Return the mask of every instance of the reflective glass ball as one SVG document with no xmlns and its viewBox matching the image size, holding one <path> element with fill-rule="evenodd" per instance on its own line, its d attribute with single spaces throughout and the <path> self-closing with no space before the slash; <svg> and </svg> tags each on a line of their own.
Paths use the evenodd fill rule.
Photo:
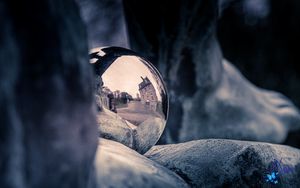
<svg viewBox="0 0 300 188">
<path fill-rule="evenodd" d="M 92 64 L 95 74 L 95 95 L 98 108 L 98 120 L 100 137 L 117 141 L 124 144 L 140 153 L 144 153 L 150 149 L 159 139 L 165 127 L 168 114 L 168 97 L 166 87 L 160 74 L 156 68 L 146 59 L 139 56 L 134 52 L 130 50 L 118 47 L 105 47 L 92 49 L 90 55 L 90 63 Z"/>
</svg>

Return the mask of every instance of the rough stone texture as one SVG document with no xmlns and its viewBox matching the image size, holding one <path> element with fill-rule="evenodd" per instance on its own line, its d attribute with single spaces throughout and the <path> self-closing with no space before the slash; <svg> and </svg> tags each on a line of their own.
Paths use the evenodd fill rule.
<svg viewBox="0 0 300 188">
<path fill-rule="evenodd" d="M 165 124 L 164 120 L 154 117 L 145 121 L 138 126 L 134 125 L 120 117 L 119 115 L 104 108 L 101 109 L 103 110 L 98 113 L 98 129 L 100 137 L 116 141 L 121 143 L 128 147 L 133 149 L 142 154 L 148 151 L 158 141 L 163 130 Z"/>
<path fill-rule="evenodd" d="M 257 142 L 251 142 L 231 140 L 211 139 L 206 140 L 200 140 L 177 144 L 157 146 L 155 146 L 144 155 L 150 159 L 153 160 L 175 172 L 179 175 L 189 184 L 193 187 L 265 187 L 274 186 L 264 180 L 272 163 L 272 161 L 277 160 L 282 162 L 282 166 L 289 167 L 293 170 L 289 173 L 279 175 L 279 182 L 276 187 L 300 187 L 300 150 L 288 146 Z"/>
<path fill-rule="evenodd" d="M 31 0 L 27 1 L 5 0 L 0 2 L 0 126 L 0 187 L 33 187 L 87 187 L 91 182 L 90 175 L 97 144 L 97 126 L 95 116 L 95 107 L 93 99 L 92 72 L 88 63 L 88 51 L 85 30 L 75 3 L 70 0 Z"/>
<path fill-rule="evenodd" d="M 206 138 L 225 138 L 264 141 L 279 143 L 283 143 L 289 131 L 300 129 L 300 115 L 298 110 L 287 98 L 280 94 L 272 91 L 268 91 L 257 87 L 248 82 L 235 67 L 223 59 L 223 55 L 216 37 L 216 27 L 220 9 L 221 2 L 217 0 L 206 1 L 202 0 L 182 1 L 178 0 L 172 1 L 172 9 L 168 1 L 160 1 L 159 6 L 151 0 L 142 1 L 132 0 L 124 0 L 124 7 L 128 28 L 130 47 L 147 58 L 156 65 L 161 72 L 167 84 L 170 96 L 170 110 L 169 119 L 161 143 L 171 143 Z"/>
<path fill-rule="evenodd" d="M 163 119 L 155 117 L 151 117 L 153 118 L 149 118 L 139 125 L 135 130 L 135 144 L 138 152 L 143 154 L 144 153 L 148 151 L 160 138 L 165 127 L 166 122 Z"/>
<path fill-rule="evenodd" d="M 104 139 L 99 140 L 99 147 L 96 156 L 95 161 L 96 171 L 98 184 L 103 188 L 107 188 L 111 187 L 118 188 L 127 188 L 136 187 L 155 188 L 160 187 L 173 188 L 178 187 L 183 188 L 187 188 L 188 186 L 180 177 L 173 172 L 162 166 L 150 160 L 127 147 L 117 142 L 112 141 Z"/>
<path fill-rule="evenodd" d="M 98 126 L 100 137 L 116 141 L 121 143 L 129 147 L 134 149 L 135 148 L 134 144 L 134 140 L 133 129 L 126 123 L 128 123 L 115 113 L 103 108 L 101 112 L 99 112 L 98 117 Z"/>
</svg>

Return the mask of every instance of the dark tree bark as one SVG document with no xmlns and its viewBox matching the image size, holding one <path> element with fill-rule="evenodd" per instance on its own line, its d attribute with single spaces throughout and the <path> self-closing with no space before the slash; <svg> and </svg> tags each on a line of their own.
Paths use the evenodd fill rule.
<svg viewBox="0 0 300 188">
<path fill-rule="evenodd" d="M 25 1 L 5 0 L 0 2 L 0 122 L 0 187 L 86 187 L 93 184 L 92 178 L 93 160 L 97 145 L 97 127 L 94 114 L 92 75 L 88 61 L 88 53 L 85 29 L 80 17 L 77 7 L 72 0 L 35 0 Z"/>
</svg>

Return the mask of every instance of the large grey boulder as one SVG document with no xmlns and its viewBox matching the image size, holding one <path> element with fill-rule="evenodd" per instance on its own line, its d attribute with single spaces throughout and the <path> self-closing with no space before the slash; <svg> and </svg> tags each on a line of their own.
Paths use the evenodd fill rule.
<svg viewBox="0 0 300 188">
<path fill-rule="evenodd" d="M 172 170 L 178 174 L 188 183 L 193 187 L 268 187 L 276 183 L 267 182 L 267 174 L 271 174 L 272 171 L 279 173 L 276 178 L 278 187 L 300 187 L 300 150 L 288 146 L 257 142 L 251 142 L 231 140 L 211 139 L 207 140 L 200 140 L 177 144 L 156 146 L 146 153 L 145 156 Z M 279 161 L 280 165 L 274 166 L 274 162 Z"/>
<path fill-rule="evenodd" d="M 108 188 L 112 187 L 117 188 L 130 188 L 134 187 L 153 188 L 163 187 L 166 188 L 173 188 L 178 187 L 183 188 L 187 188 L 188 186 L 178 175 L 164 167 L 150 160 L 131 149 L 117 142 L 109 140 L 104 139 L 100 139 L 98 149 L 95 160 L 96 175 L 97 182 L 99 187 L 104 188 Z"/>
</svg>

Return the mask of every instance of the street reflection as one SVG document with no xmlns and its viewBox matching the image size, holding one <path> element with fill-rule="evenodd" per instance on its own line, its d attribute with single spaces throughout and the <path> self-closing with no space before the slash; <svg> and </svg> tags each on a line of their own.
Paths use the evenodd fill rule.
<svg viewBox="0 0 300 188">
<path fill-rule="evenodd" d="M 143 62 L 140 58 L 133 56 L 121 56 L 102 74 L 102 84 L 99 89 L 101 90 L 100 95 L 102 106 L 103 107 L 117 114 L 137 127 L 139 125 L 148 119 L 157 118 L 166 119 L 163 109 L 162 98 L 164 98 L 166 94 L 161 81 L 159 77 L 152 68 Z"/>
</svg>

